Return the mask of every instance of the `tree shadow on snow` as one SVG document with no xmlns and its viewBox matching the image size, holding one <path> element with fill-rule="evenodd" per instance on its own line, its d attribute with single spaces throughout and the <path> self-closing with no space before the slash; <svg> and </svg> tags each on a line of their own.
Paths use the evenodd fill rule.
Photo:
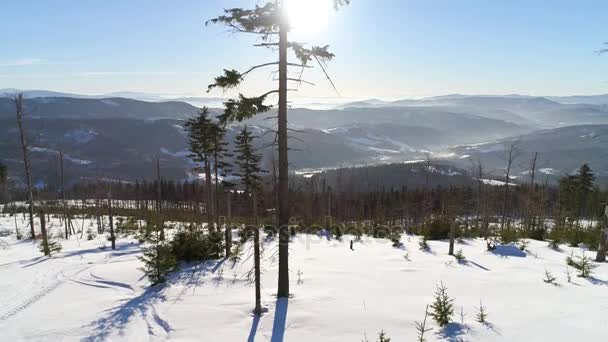
<svg viewBox="0 0 608 342">
<path fill-rule="evenodd" d="M 459 262 L 459 263 L 469 267 L 473 267 L 474 266 L 479 268 L 485 271 L 491 271 L 490 269 L 473 261 L 466 259 L 463 260 Z"/>
<path fill-rule="evenodd" d="M 491 253 L 499 256 L 504 258 L 511 257 L 526 257 L 527 255 L 526 253 L 520 250 L 517 246 L 510 244 L 506 245 L 497 245 L 495 249 L 491 251 Z"/>
<path fill-rule="evenodd" d="M 247 341 L 248 342 L 254 342 L 257 331 L 258 326 L 260 318 L 260 316 L 258 316 L 254 315 L 252 324 L 249 335 Z"/>
<path fill-rule="evenodd" d="M 277 298 L 275 310 L 275 314 L 274 318 L 272 335 L 271 338 L 271 342 L 282 342 L 284 339 L 286 320 L 288 308 L 288 298 Z"/>
<path fill-rule="evenodd" d="M 459 342 L 464 341 L 463 336 L 467 334 L 468 330 L 468 326 L 458 323 L 454 322 L 450 323 L 435 334 L 441 337 L 441 338 L 451 342 Z"/>
<path fill-rule="evenodd" d="M 117 243 L 116 250 L 111 250 L 107 248 L 99 248 L 81 249 L 62 253 L 61 256 L 65 257 L 78 256 L 90 254 L 105 253 L 115 257 L 139 253 L 140 249 L 139 245 L 131 243 Z"/>
<path fill-rule="evenodd" d="M 139 315 L 145 322 L 147 326 L 147 331 L 150 336 L 155 336 L 159 330 L 166 334 L 173 330 L 168 322 L 162 319 L 156 311 L 154 304 L 159 301 L 163 302 L 167 299 L 162 292 L 166 285 L 160 284 L 148 288 L 140 295 L 129 299 L 123 300 L 123 303 L 106 311 L 107 315 L 92 323 L 93 330 L 92 334 L 83 340 L 86 341 L 103 341 L 107 339 L 111 333 L 116 332 L 123 335 L 130 320 Z"/>
<path fill-rule="evenodd" d="M 586 279 L 591 283 L 595 285 L 603 285 L 608 286 L 608 281 L 603 280 L 592 276 L 586 277 L 588 278 Z"/>
</svg>

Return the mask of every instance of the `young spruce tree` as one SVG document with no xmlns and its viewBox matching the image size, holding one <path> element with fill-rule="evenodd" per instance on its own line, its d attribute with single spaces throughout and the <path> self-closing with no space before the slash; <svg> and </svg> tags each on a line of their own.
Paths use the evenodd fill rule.
<svg viewBox="0 0 608 342">
<path fill-rule="evenodd" d="M 437 323 L 442 327 L 446 326 L 451 320 L 451 318 L 454 312 L 453 303 L 454 299 L 450 298 L 447 293 L 447 289 L 442 283 L 438 285 L 435 293 L 435 300 L 431 307 L 432 311 L 430 314 Z"/>
</svg>

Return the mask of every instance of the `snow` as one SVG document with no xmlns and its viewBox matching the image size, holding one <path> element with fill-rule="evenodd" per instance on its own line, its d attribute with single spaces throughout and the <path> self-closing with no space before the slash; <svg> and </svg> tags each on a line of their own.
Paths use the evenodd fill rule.
<svg viewBox="0 0 608 342">
<path fill-rule="evenodd" d="M 65 138 L 70 139 L 80 144 L 85 144 L 93 140 L 98 134 L 97 132 L 91 129 L 74 129 L 76 130 L 71 130 L 65 133 L 64 136 Z"/>
<path fill-rule="evenodd" d="M 538 170 L 541 173 L 549 175 L 554 175 L 559 173 L 559 171 L 552 168 L 542 168 Z"/>
<path fill-rule="evenodd" d="M 493 186 L 504 186 L 505 184 L 505 182 L 503 181 L 491 179 L 481 179 L 481 181 L 485 184 Z M 517 185 L 513 183 L 509 183 L 509 186 L 515 186 Z M 509 177 L 512 178 L 514 177 Z"/>
<path fill-rule="evenodd" d="M 160 150 L 161 153 L 177 158 L 184 158 L 188 157 L 190 153 L 188 150 L 184 150 L 175 152 L 171 152 L 171 151 L 164 147 L 161 147 Z"/>
<path fill-rule="evenodd" d="M 372 342 L 382 329 L 395 341 L 414 341 L 416 336 L 415 322 L 423 319 L 425 307 L 432 302 L 435 285 L 442 281 L 454 301 L 457 314 L 462 308 L 466 314 L 463 327 L 458 313 L 447 328 L 441 329 L 430 319 L 426 322 L 434 329 L 427 334 L 427 341 L 599 341 L 606 337 L 605 327 L 608 310 L 608 264 L 600 264 L 590 280 L 573 276 L 573 283 L 567 283 L 565 258 L 573 250 L 576 256 L 584 251 L 562 245 L 560 252 L 550 249 L 545 242 L 530 240 L 527 253 L 512 245 L 500 246 L 494 253 L 487 252 L 482 239 L 470 239 L 456 245 L 456 250 L 462 249 L 467 261 L 461 265 L 447 254 L 448 244 L 444 241 L 430 241 L 431 252 L 423 252 L 418 249 L 418 237 L 402 237 L 403 248 L 394 248 L 388 240 L 365 237 L 354 245 L 355 252 L 348 249 L 351 236 L 345 236 L 342 241 L 330 240 L 314 235 L 298 235 L 290 245 L 290 282 L 293 295 L 289 300 L 276 300 L 277 262 L 273 257 L 277 246 L 276 240 L 264 240 L 264 271 L 262 281 L 262 304 L 268 310 L 260 319 L 252 318 L 254 290 L 242 277 L 251 268 L 250 245 L 244 246 L 245 254 L 239 263 L 219 260 L 197 265 L 186 265 L 163 286 L 150 287 L 139 266 L 140 245 L 132 239 L 120 238 L 117 251 L 110 250 L 103 235 L 91 241 L 77 240 L 62 241 L 64 250 L 52 258 L 41 257 L 36 245 L 0 233 L 0 339 L 7 341 L 264 341 L 360 341 L 365 333 Z M 480 300 L 487 309 L 489 324 L 484 326 L 474 320 Z M 0 230 L 14 232 L 14 218 L 3 215 L 0 219 Z M 556 277 L 557 286 L 543 283 L 545 269 Z M 50 230 L 56 233 L 62 229 L 57 219 L 51 219 Z M 95 226 L 93 220 L 74 220 L 86 229 Z M 27 224 L 19 214 L 16 221 L 25 233 Z"/>
<path fill-rule="evenodd" d="M 80 165 L 89 165 L 93 163 L 93 161 L 75 158 L 72 157 L 66 154 L 63 154 L 64 159 L 65 159 L 75 164 Z M 54 150 L 52 149 L 37 147 L 33 147 L 29 150 L 32 152 L 46 153 L 59 155 L 59 151 Z"/>
<path fill-rule="evenodd" d="M 100 101 L 105 104 L 111 106 L 115 107 L 120 106 L 120 104 L 110 99 L 101 99 Z"/>
</svg>

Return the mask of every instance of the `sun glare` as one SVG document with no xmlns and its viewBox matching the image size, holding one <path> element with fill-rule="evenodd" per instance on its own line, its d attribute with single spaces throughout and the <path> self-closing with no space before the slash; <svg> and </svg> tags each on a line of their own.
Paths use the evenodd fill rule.
<svg viewBox="0 0 608 342">
<path fill-rule="evenodd" d="M 308 35 L 321 33 L 328 24 L 333 11 L 332 0 L 285 0 L 285 7 L 289 22 L 292 28 L 292 33 L 299 35 Z"/>
</svg>

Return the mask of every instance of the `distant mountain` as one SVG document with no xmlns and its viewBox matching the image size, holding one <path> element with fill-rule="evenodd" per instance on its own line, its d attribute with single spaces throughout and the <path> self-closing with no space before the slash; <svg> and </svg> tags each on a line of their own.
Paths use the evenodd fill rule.
<svg viewBox="0 0 608 342">
<path fill-rule="evenodd" d="M 26 110 L 34 117 L 45 118 L 130 118 L 148 119 L 169 118 L 186 118 L 192 116 L 197 112 L 197 108 L 184 102 L 147 102 L 123 98 L 108 98 L 100 99 L 80 98 L 58 97 L 39 97 L 35 98 L 29 98 L 24 101 Z M 13 118 L 15 114 L 14 106 L 10 99 L 6 98 L 0 98 L 0 118 Z"/>
<path fill-rule="evenodd" d="M 77 94 L 69 93 L 57 92 L 45 90 L 23 90 L 12 88 L 6 88 L 4 89 L 0 89 L 0 97 L 3 97 L 5 95 L 13 95 L 18 93 L 22 93 L 24 97 L 29 99 L 33 98 L 44 97 L 60 97 L 83 98 L 92 98 L 92 96 L 86 95 Z"/>
<path fill-rule="evenodd" d="M 372 108 L 351 108 L 327 110 L 313 110 L 301 108 L 297 108 L 289 110 L 289 124 L 295 128 L 312 128 L 322 130 L 337 127 L 355 125 L 376 125 L 380 124 L 422 127 L 431 128 L 441 133 L 435 137 L 438 141 L 460 144 L 464 141 L 471 142 L 479 142 L 498 139 L 514 135 L 528 133 L 532 131 L 534 127 L 458 112 L 451 111 L 450 109 L 433 107 L 374 107 Z M 272 112 L 267 115 L 261 115 L 247 122 L 263 126 L 268 124 L 268 117 L 276 114 Z M 448 139 L 444 140 L 444 134 Z"/>
<path fill-rule="evenodd" d="M 206 106 L 213 107 L 220 107 L 225 100 L 224 98 L 214 97 L 193 97 L 174 94 L 163 94 L 149 93 L 126 91 L 122 91 L 96 95 L 88 95 L 40 90 L 23 90 L 10 88 L 0 89 L 0 98 L 4 95 L 10 95 L 19 93 L 23 93 L 24 97 L 28 99 L 50 97 L 61 97 L 87 99 L 123 98 L 151 102 L 185 102 L 198 107 Z"/>
<path fill-rule="evenodd" d="M 603 95 L 578 96 L 562 96 L 556 97 L 550 96 L 545 98 L 553 101 L 564 104 L 581 104 L 604 105 L 608 105 L 608 94 Z"/>
<path fill-rule="evenodd" d="M 496 142 L 456 147 L 450 150 L 456 155 L 453 162 L 460 167 L 470 166 L 470 159 L 480 157 L 487 172 L 502 176 L 506 163 L 506 153 L 514 142 L 517 150 L 517 160 L 514 164 L 513 175 L 522 178 L 527 178 L 531 160 L 535 152 L 539 153 L 537 165 L 538 180 L 543 180 L 547 176 L 551 181 L 566 174 L 573 174 L 584 163 L 588 163 L 595 172 L 599 180 L 604 184 L 608 184 L 608 125 L 585 125 L 581 126 L 572 126 L 540 131 Z"/>
</svg>

